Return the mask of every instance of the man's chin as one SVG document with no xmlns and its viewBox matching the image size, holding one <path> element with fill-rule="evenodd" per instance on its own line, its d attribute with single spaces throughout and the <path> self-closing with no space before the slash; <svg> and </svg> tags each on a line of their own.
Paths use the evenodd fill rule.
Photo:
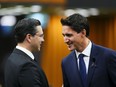
<svg viewBox="0 0 116 87">
<path fill-rule="evenodd" d="M 40 51 L 40 48 L 38 48 L 38 51 Z"/>
<path fill-rule="evenodd" d="M 70 51 L 76 50 L 73 48 L 68 48 L 69 52 Z"/>
</svg>

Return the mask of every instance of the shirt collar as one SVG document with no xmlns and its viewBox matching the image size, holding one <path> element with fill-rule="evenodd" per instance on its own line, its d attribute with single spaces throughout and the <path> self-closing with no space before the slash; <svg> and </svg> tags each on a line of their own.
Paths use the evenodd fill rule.
<svg viewBox="0 0 116 87">
<path fill-rule="evenodd" d="M 30 51 L 25 48 L 20 46 L 16 46 L 16 48 L 24 52 L 25 53 L 34 60 L 34 56 Z"/>
</svg>

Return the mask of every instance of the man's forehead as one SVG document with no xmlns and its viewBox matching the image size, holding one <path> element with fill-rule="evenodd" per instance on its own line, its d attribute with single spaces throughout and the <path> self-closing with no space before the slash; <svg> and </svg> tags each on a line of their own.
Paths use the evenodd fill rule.
<svg viewBox="0 0 116 87">
<path fill-rule="evenodd" d="M 36 26 L 36 28 L 38 32 L 42 30 L 42 28 L 39 24 L 39 26 Z"/>
<path fill-rule="evenodd" d="M 42 29 L 42 27 L 43 26 L 39 25 L 35 27 L 38 29 Z"/>
</svg>

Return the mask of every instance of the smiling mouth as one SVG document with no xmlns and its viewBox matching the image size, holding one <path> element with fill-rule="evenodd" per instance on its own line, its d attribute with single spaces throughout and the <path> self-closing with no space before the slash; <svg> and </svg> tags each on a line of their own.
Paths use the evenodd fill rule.
<svg viewBox="0 0 116 87">
<path fill-rule="evenodd" d="M 74 43 L 68 42 L 67 45 L 68 46 L 72 45 Z"/>
<path fill-rule="evenodd" d="M 66 45 L 70 48 L 72 44 L 68 44 Z"/>
</svg>

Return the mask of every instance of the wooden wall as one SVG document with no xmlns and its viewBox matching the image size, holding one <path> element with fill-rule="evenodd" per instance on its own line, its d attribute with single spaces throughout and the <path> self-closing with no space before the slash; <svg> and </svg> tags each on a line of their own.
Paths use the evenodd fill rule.
<svg viewBox="0 0 116 87">
<path fill-rule="evenodd" d="M 11 1 L 7 0 L 0 0 L 0 2 L 7 2 L 8 3 L 17 2 L 17 4 L 20 3 L 31 3 L 29 2 L 36 3 L 41 3 L 45 4 L 49 3 L 54 4 L 64 4 L 65 2 L 65 0 L 9 0 Z"/>
<path fill-rule="evenodd" d="M 67 49 L 66 45 L 64 43 L 61 30 L 62 26 L 61 28 L 60 19 L 62 17 L 58 16 L 51 16 L 48 26 L 49 27 L 45 30 L 44 34 L 45 32 L 45 40 L 42 51 L 42 66 L 44 70 L 45 71 L 49 81 L 49 83 L 51 86 L 52 87 L 61 87 L 62 83 L 62 79 L 61 66 L 61 62 L 62 58 L 66 56 L 69 52 Z"/>
<path fill-rule="evenodd" d="M 110 15 L 108 16 L 109 15 L 106 16 L 92 17 L 88 20 L 90 20 L 90 29 L 91 27 L 90 35 L 90 39 L 94 42 L 100 45 L 102 45 L 106 47 L 108 47 L 112 49 L 116 50 L 116 15 Z"/>
</svg>

